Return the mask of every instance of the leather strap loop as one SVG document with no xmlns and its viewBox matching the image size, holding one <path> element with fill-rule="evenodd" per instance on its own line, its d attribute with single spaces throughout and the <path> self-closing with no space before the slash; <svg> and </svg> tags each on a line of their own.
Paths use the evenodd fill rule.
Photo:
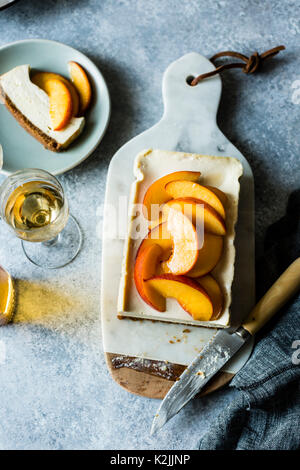
<svg viewBox="0 0 300 470">
<path fill-rule="evenodd" d="M 255 73 L 258 70 L 265 60 L 274 56 L 280 52 L 280 51 L 285 49 L 285 45 L 280 45 L 264 52 L 265 53 L 259 54 L 258 52 L 254 52 L 250 57 L 248 57 L 240 53 L 233 51 L 223 51 L 214 55 L 210 60 L 213 62 L 217 59 L 224 57 L 231 57 L 238 58 L 244 62 L 235 62 L 224 64 L 219 66 L 214 70 L 210 72 L 200 75 L 194 78 L 190 84 L 191 86 L 195 86 L 202 80 L 220 73 L 225 70 L 233 68 L 240 68 L 244 73 L 249 74 Z"/>
</svg>

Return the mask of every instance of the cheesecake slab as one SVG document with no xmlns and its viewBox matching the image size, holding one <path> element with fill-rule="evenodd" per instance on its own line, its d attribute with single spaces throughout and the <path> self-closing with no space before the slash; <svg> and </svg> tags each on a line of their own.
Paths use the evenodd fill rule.
<svg viewBox="0 0 300 470">
<path fill-rule="evenodd" d="M 129 208 L 129 229 L 124 254 L 118 301 L 118 314 L 120 318 L 126 317 L 210 327 L 230 327 L 231 288 L 234 275 L 235 251 L 234 241 L 235 237 L 235 226 L 238 215 L 238 206 L 240 186 L 239 179 L 243 172 L 243 168 L 239 160 L 231 157 L 219 157 L 159 150 L 145 150 L 137 156 L 134 165 L 134 171 L 135 181 L 132 186 Z M 224 306 L 222 315 L 217 320 L 207 321 L 196 321 L 179 305 L 175 299 L 167 298 L 166 312 L 159 312 L 143 301 L 136 289 L 133 276 L 136 255 L 141 242 L 146 233 L 148 228 L 147 224 L 141 226 L 140 237 L 136 236 L 135 204 L 142 204 L 146 192 L 152 183 L 161 177 L 176 171 L 186 171 L 201 172 L 199 183 L 206 186 L 213 186 L 224 192 L 227 196 L 226 211 L 226 234 L 224 238 L 224 247 L 222 257 L 212 272 L 213 275 L 220 285 L 224 296 Z"/>
</svg>

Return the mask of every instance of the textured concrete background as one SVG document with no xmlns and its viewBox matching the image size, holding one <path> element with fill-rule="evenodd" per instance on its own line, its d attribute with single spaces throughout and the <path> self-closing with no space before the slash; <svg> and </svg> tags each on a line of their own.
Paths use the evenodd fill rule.
<svg viewBox="0 0 300 470">
<path fill-rule="evenodd" d="M 27 38 L 46 38 L 64 42 L 86 53 L 99 67 L 107 80 L 112 100 L 112 119 L 107 133 L 100 146 L 87 161 L 61 178 L 66 187 L 72 210 L 84 230 L 85 242 L 80 255 L 69 267 L 56 271 L 45 271 L 35 267 L 25 260 L 18 241 L 0 224 L 0 263 L 17 278 L 19 301 L 14 324 L 0 329 L 0 449 L 71 449 L 75 448 L 104 449 L 192 449 L 213 418 L 234 396 L 234 391 L 227 390 L 188 405 L 157 437 L 150 438 L 148 430 L 158 402 L 130 395 L 114 383 L 107 372 L 102 351 L 99 313 L 101 244 L 96 235 L 96 208 L 103 202 L 107 167 L 114 153 L 123 143 L 158 121 L 162 113 L 161 82 L 163 73 L 168 64 L 187 52 L 196 51 L 208 56 L 225 49 L 237 50 L 247 54 L 285 43 L 287 50 L 267 65 L 261 74 L 247 77 L 239 71 L 229 71 L 224 77 L 223 95 L 219 115 L 220 128 L 248 159 L 254 171 L 256 190 L 256 229 L 257 257 L 261 252 L 265 228 L 284 214 L 289 194 L 299 186 L 300 122 L 300 75 L 299 62 L 300 10 L 298 1 L 210 0 L 138 0 L 107 0 L 65 1 L 22 0 L 0 14 L 0 44 Z"/>
</svg>

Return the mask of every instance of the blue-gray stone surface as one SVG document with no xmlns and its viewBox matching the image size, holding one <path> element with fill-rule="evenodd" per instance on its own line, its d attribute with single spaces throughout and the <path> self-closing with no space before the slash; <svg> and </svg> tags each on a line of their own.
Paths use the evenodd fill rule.
<svg viewBox="0 0 300 470">
<path fill-rule="evenodd" d="M 237 50 L 246 54 L 284 44 L 287 50 L 268 63 L 261 74 L 248 76 L 238 71 L 228 71 L 223 78 L 223 94 L 219 115 L 220 128 L 248 159 L 254 171 L 256 195 L 256 245 L 258 258 L 262 251 L 265 229 L 284 214 L 289 194 L 299 186 L 300 120 L 300 46 L 300 9 L 298 0 L 263 2 L 258 1 L 140 0 L 35 1 L 21 0 L 10 8 L 0 12 L 0 45 L 27 38 L 46 38 L 66 43 L 86 53 L 97 64 L 107 80 L 112 100 L 112 116 L 109 128 L 100 146 L 88 160 L 62 177 L 71 206 L 84 231 L 84 243 L 81 253 L 73 263 L 61 270 L 49 271 L 34 267 L 25 259 L 19 241 L 0 223 L 0 263 L 11 272 L 17 281 L 19 299 L 14 323 L 0 329 L 1 360 L 0 365 L 0 449 L 193 449 L 213 418 L 235 397 L 234 392 L 228 389 L 191 403 L 156 436 L 149 437 L 149 427 L 159 402 L 129 394 L 113 382 L 106 368 L 101 342 L 101 326 L 99 317 L 101 244 L 96 232 L 98 221 L 95 210 L 103 203 L 107 169 L 111 158 L 123 143 L 158 121 L 162 113 L 161 83 L 163 72 L 170 62 L 193 50 L 208 56 L 225 49 Z"/>
</svg>

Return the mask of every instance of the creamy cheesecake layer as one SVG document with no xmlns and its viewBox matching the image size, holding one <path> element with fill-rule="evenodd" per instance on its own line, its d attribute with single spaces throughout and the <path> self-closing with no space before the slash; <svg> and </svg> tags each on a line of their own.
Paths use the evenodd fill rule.
<svg viewBox="0 0 300 470">
<path fill-rule="evenodd" d="M 223 314 L 217 320 L 206 322 L 194 320 L 178 303 L 175 299 L 167 299 L 166 312 L 158 312 L 143 301 L 137 292 L 133 278 L 134 264 L 138 248 L 147 231 L 147 227 L 142 227 L 140 239 L 132 236 L 136 223 L 131 212 L 130 217 L 129 235 L 125 245 L 125 249 L 119 293 L 118 306 L 118 315 L 125 317 L 172 322 L 210 327 L 226 327 L 230 325 L 231 290 L 234 273 L 235 249 L 234 245 L 235 229 L 238 213 L 238 205 L 240 185 L 239 179 L 243 171 L 242 165 L 237 159 L 229 157 L 218 157 L 158 150 L 147 150 L 140 153 L 135 160 L 134 173 L 136 180 L 132 186 L 130 204 L 142 203 L 145 194 L 150 185 L 161 177 L 176 171 L 201 171 L 201 176 L 198 183 L 216 187 L 224 192 L 228 199 L 226 207 L 226 224 L 227 232 L 224 238 L 224 247 L 222 256 L 212 273 L 221 286 L 224 296 L 224 305 Z"/>
<path fill-rule="evenodd" d="M 21 65 L 0 76 L 0 89 L 6 105 L 9 110 L 25 129 L 28 131 L 48 148 L 55 151 L 67 148 L 71 143 L 81 132 L 85 123 L 84 117 L 77 118 L 73 117 L 67 126 L 63 129 L 59 131 L 53 131 L 51 127 L 51 123 L 49 111 L 49 97 L 43 90 L 31 82 L 29 73 L 30 69 L 30 65 Z"/>
</svg>

